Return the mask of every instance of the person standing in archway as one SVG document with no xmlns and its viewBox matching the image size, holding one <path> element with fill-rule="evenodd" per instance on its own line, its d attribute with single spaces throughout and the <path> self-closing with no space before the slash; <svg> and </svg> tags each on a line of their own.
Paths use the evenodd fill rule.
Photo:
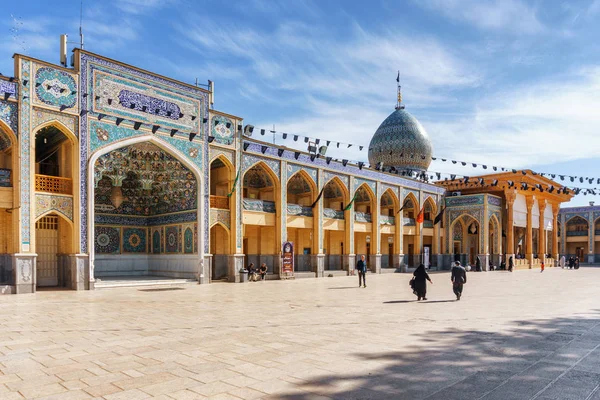
<svg viewBox="0 0 600 400">
<path fill-rule="evenodd" d="M 511 273 L 513 270 L 514 264 L 513 257 L 514 256 L 510 256 L 509 259 L 508 265 L 508 269 Z"/>
</svg>

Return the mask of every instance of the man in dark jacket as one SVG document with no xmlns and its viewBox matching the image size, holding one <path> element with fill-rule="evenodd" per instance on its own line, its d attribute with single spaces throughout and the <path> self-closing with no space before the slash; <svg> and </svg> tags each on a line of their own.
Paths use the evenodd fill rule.
<svg viewBox="0 0 600 400">
<path fill-rule="evenodd" d="M 451 280 L 453 284 L 453 291 L 457 298 L 457 302 L 461 298 L 463 289 L 463 285 L 467 282 L 466 269 L 459 264 L 461 263 L 457 261 L 453 267 L 451 271 Z"/>
<path fill-rule="evenodd" d="M 359 289 L 361 286 L 361 281 L 362 283 L 364 288 L 366 288 L 366 277 L 367 265 L 365 259 L 365 255 L 361 255 L 359 260 L 357 263 L 356 268 L 358 272 L 359 278 Z"/>
</svg>

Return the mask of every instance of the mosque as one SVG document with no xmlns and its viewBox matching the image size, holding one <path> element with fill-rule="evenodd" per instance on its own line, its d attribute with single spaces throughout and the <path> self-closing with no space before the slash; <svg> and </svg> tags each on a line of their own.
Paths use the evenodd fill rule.
<svg viewBox="0 0 600 400">
<path fill-rule="evenodd" d="M 76 48 L 71 68 L 16 54 L 14 77 L 0 77 L 0 293 L 31 293 L 42 287 L 87 290 L 103 287 L 118 279 L 142 277 L 196 280 L 202 284 L 223 280 L 240 283 L 245 265 L 267 263 L 269 279 L 339 276 L 352 275 L 358 254 L 365 254 L 372 273 L 401 272 L 422 262 L 434 269 L 448 268 L 453 259 L 474 263 L 479 256 L 484 269 L 500 263 L 502 258 L 514 256 L 518 268 L 532 268 L 544 260 L 551 266 L 559 251 L 559 206 L 573 194 L 530 190 L 537 186 L 559 185 L 544 177 L 518 174 L 508 171 L 465 180 L 448 180 L 432 183 L 411 177 L 428 169 L 432 158 L 432 145 L 423 127 L 404 107 L 401 101 L 375 132 L 369 148 L 369 166 L 295 150 L 256 140 L 244 118 L 213 109 L 214 86 L 203 88 L 181 82 Z"/>
</svg>

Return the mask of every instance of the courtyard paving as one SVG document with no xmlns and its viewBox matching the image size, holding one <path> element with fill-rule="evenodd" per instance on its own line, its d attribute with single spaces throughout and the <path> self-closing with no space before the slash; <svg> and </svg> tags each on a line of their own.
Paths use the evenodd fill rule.
<svg viewBox="0 0 600 400">
<path fill-rule="evenodd" d="M 429 286 L 428 301 L 416 302 L 408 287 L 409 274 L 368 275 L 368 288 L 357 288 L 357 277 L 311 279 L 240 284 L 186 285 L 179 289 L 161 291 L 132 288 L 109 289 L 89 292 L 45 291 L 32 295 L 0 296 L 0 400 L 29 398 L 132 400 L 150 398 L 173 399 L 460 399 L 579 399 L 600 400 L 600 268 L 583 268 L 579 270 L 561 270 L 470 273 L 463 300 L 454 302 L 448 273 L 432 273 L 434 284 Z"/>
</svg>

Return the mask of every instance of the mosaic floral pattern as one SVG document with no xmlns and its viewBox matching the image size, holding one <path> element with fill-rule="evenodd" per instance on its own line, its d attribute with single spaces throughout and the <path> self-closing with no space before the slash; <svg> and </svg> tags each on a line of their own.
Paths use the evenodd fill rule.
<svg viewBox="0 0 600 400">
<path fill-rule="evenodd" d="M 8 149 L 11 145 L 11 141 L 8 135 L 3 131 L 1 127 L 0 128 L 0 151 L 2 151 Z"/>
<path fill-rule="evenodd" d="M 287 185 L 287 189 L 288 193 L 296 195 L 301 194 L 308 193 L 312 193 L 312 188 L 310 184 L 306 181 L 305 176 L 301 173 L 297 173 L 290 178 L 292 179 L 288 179 Z"/>
<path fill-rule="evenodd" d="M 376 186 L 376 182 L 373 181 L 360 178 L 355 178 L 355 183 L 356 187 L 363 186 L 361 185 L 365 184 L 372 189 L 371 190 L 375 193 L 377 192 Z"/>
<path fill-rule="evenodd" d="M 16 136 L 18 129 L 18 106 L 16 103 L 0 100 L 0 119 L 8 125 Z"/>
<path fill-rule="evenodd" d="M 445 202 L 447 207 L 463 206 L 476 205 L 480 205 L 484 204 L 484 195 L 469 195 L 467 196 L 446 197 Z"/>
<path fill-rule="evenodd" d="M 96 253 L 107 254 L 116 254 L 120 252 L 120 231 L 118 228 L 101 226 L 95 226 L 95 249 Z"/>
<path fill-rule="evenodd" d="M 178 226 L 169 226 L 165 228 L 166 253 L 179 253 L 179 231 Z"/>
<path fill-rule="evenodd" d="M 147 232 L 145 228 L 123 228 L 123 252 L 130 253 L 146 253 L 146 232 Z"/>
<path fill-rule="evenodd" d="M 261 161 L 265 163 L 269 167 L 270 167 L 274 174 L 278 177 L 280 176 L 280 162 L 278 161 L 266 158 L 263 158 L 244 153 L 242 155 L 242 171 L 244 172 L 250 168 L 255 164 Z"/>
<path fill-rule="evenodd" d="M 463 227 L 461 222 L 459 221 L 454 224 L 452 233 L 453 240 L 458 241 L 462 241 L 463 235 Z"/>
<path fill-rule="evenodd" d="M 34 107 L 32 117 L 32 126 L 34 126 L 34 129 L 45 123 L 49 121 L 59 121 L 65 126 L 78 138 L 78 126 L 76 117 L 68 114 L 57 112 L 49 110 L 44 110 Z"/>
<path fill-rule="evenodd" d="M 323 174 L 323 179 L 326 184 L 327 184 L 332 180 L 337 177 L 339 180 L 345 187 L 347 190 L 349 187 L 349 180 L 348 176 L 332 173 L 328 171 L 324 171 Z"/>
<path fill-rule="evenodd" d="M 50 211 L 56 211 L 67 217 L 69 220 L 73 221 L 73 198 L 69 196 L 42 194 L 35 193 L 35 215 L 36 219 L 40 216 Z"/>
<path fill-rule="evenodd" d="M 258 165 L 251 168 L 244 174 L 243 181 L 243 186 L 250 188 L 265 188 L 274 186 L 273 182 L 270 175 L 266 172 L 262 165 Z"/>
<path fill-rule="evenodd" d="M 184 252 L 185 254 L 189 254 L 194 253 L 194 235 L 192 229 L 188 227 L 188 228 L 185 229 L 185 232 L 183 236 Z"/>
<path fill-rule="evenodd" d="M 287 167 L 287 177 L 288 179 L 294 175 L 299 171 L 304 171 L 311 178 L 312 178 L 315 183 L 317 182 L 317 169 L 294 164 L 288 162 Z"/>
<path fill-rule="evenodd" d="M 489 195 L 488 196 L 488 204 L 492 205 L 493 206 L 501 207 L 502 205 L 502 200 L 501 198 Z"/>
<path fill-rule="evenodd" d="M 370 142 L 368 155 L 370 164 L 375 165 L 380 162 L 389 167 L 393 166 L 399 169 L 406 169 L 416 171 L 426 171 L 431 163 L 432 149 L 432 144 L 425 130 L 419 122 L 410 114 L 402 108 L 396 110 L 385 119 L 378 128 Z"/>
<path fill-rule="evenodd" d="M 111 214 L 140 215 L 148 216 L 189 210 L 197 208 L 197 187 L 194 174 L 176 159 L 153 144 L 142 143 L 115 150 L 98 158 L 95 167 L 95 177 L 98 181 L 95 193 L 95 204 L 97 212 L 110 212 Z M 112 204 L 111 197 L 113 187 L 120 187 L 125 200 L 116 210 Z"/>
<path fill-rule="evenodd" d="M 195 209 L 194 211 L 168 214 L 148 217 L 143 216 L 117 215 L 96 213 L 95 218 L 96 224 L 132 226 L 155 226 L 178 223 L 191 222 L 195 222 L 197 219 L 197 213 Z"/>
<path fill-rule="evenodd" d="M 75 107 L 77 96 L 77 85 L 75 79 L 69 74 L 60 70 L 48 67 L 41 67 L 37 69 L 35 76 L 35 91 L 38 100 L 47 105 L 70 108 Z"/>
<path fill-rule="evenodd" d="M 0 169 L 0 187 L 10 187 L 12 186 L 11 179 L 12 170 L 8 169 Z"/>
<path fill-rule="evenodd" d="M 211 118 L 211 136 L 215 137 L 215 141 L 218 143 L 228 145 L 232 144 L 234 140 L 235 125 L 233 121 L 225 116 L 216 115 Z"/>
<path fill-rule="evenodd" d="M 209 152 L 210 150 L 210 158 L 211 162 L 215 160 L 218 156 L 223 155 L 227 160 L 231 162 L 231 165 L 236 165 L 236 163 L 234 160 L 234 155 L 232 151 L 224 150 L 225 149 L 216 148 L 211 146 Z"/>
<path fill-rule="evenodd" d="M 230 229 L 230 211 L 228 210 L 211 208 L 210 211 L 210 224 L 209 222 L 210 227 L 211 227 L 217 223 L 221 223 L 222 224 L 229 229 Z"/>
</svg>

